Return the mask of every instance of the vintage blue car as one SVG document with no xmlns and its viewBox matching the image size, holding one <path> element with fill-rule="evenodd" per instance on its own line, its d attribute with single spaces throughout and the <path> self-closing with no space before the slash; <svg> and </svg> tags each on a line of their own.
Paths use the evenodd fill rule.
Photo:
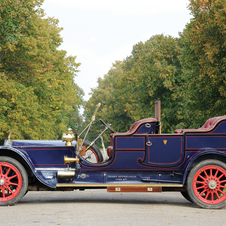
<svg viewBox="0 0 226 226">
<path fill-rule="evenodd" d="M 135 122 L 129 131 L 124 133 L 114 132 L 110 126 L 102 121 L 105 126 L 104 131 L 108 129 L 113 132 L 110 136 L 111 144 L 106 150 L 100 151 L 93 142 L 89 142 L 74 134 L 70 128 L 63 136 L 63 141 L 10 140 L 10 136 L 0 150 L 0 205 L 4 206 L 16 204 L 28 191 L 63 190 L 105 189 L 109 192 L 152 192 L 179 191 L 188 200 L 203 208 L 221 208 L 226 206 L 226 115 L 208 119 L 200 129 L 180 129 L 171 134 L 161 134 L 161 126 L 160 101 L 156 101 L 154 118 L 148 118 Z M 92 121 L 96 118 L 94 113 Z"/>
</svg>

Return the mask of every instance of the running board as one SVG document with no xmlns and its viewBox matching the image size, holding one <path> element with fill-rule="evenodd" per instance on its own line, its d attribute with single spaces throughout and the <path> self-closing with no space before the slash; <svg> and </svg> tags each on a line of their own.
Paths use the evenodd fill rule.
<svg viewBox="0 0 226 226">
<path fill-rule="evenodd" d="M 149 189 L 150 190 L 157 187 L 159 188 L 166 187 L 183 187 L 183 185 L 181 184 L 160 184 L 158 183 L 154 184 L 148 183 L 150 184 L 111 184 L 102 183 L 94 184 L 81 184 L 63 183 L 60 183 L 56 184 L 56 187 L 62 187 L 87 188 L 113 188 L 113 189 L 120 188 L 126 188 L 124 189 L 133 188 L 137 189 L 140 188 L 145 188 L 147 191 L 148 187 Z"/>
</svg>

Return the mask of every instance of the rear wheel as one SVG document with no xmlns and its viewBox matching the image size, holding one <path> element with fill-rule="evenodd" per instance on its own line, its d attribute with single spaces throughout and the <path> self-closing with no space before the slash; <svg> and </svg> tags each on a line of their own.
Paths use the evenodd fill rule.
<svg viewBox="0 0 226 226">
<path fill-rule="evenodd" d="M 207 208 L 211 208 L 215 209 L 222 208 L 226 206 L 226 164 L 218 160 L 206 160 L 201 162 L 194 167 L 190 172 L 187 183 L 188 187 L 188 194 L 192 201 L 201 207 Z"/>
<path fill-rule="evenodd" d="M 93 163 L 98 163 L 103 161 L 103 157 L 101 152 L 98 147 L 95 144 L 91 146 L 86 152 L 85 156 L 81 156 L 87 161 Z M 87 147 L 92 143 L 90 142 L 86 140 L 85 140 L 83 144 L 83 146 Z"/>
<path fill-rule="evenodd" d="M 12 158 L 8 157 L 0 157 L 0 206 L 3 206 L 12 205 L 18 202 L 24 195 L 27 190 L 28 183 L 28 179 L 27 174 L 23 166 L 16 160 Z"/>
</svg>

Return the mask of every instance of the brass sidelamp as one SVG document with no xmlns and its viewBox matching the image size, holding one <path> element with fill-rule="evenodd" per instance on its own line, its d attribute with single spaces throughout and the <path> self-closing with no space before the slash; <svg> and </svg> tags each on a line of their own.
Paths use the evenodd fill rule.
<svg viewBox="0 0 226 226">
<path fill-rule="evenodd" d="M 72 128 L 68 128 L 67 131 L 66 135 L 65 132 L 62 137 L 62 140 L 67 142 L 66 143 L 65 145 L 68 146 L 72 146 L 72 141 L 74 140 L 75 136 L 73 132 Z"/>
</svg>

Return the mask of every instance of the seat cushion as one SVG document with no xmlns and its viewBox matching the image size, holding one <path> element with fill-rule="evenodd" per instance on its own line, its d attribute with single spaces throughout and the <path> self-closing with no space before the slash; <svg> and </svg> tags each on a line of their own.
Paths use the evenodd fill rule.
<svg viewBox="0 0 226 226">
<path fill-rule="evenodd" d="M 198 129 L 179 129 L 175 130 L 175 133 L 179 134 L 183 134 L 185 132 L 199 132 L 212 130 L 217 124 L 219 122 L 225 119 L 226 119 L 226 115 L 223 116 L 215 117 L 208 119 L 202 127 Z"/>
<path fill-rule="evenodd" d="M 109 146 L 107 149 L 107 153 L 109 158 L 112 158 L 113 154 L 113 146 Z"/>
</svg>

